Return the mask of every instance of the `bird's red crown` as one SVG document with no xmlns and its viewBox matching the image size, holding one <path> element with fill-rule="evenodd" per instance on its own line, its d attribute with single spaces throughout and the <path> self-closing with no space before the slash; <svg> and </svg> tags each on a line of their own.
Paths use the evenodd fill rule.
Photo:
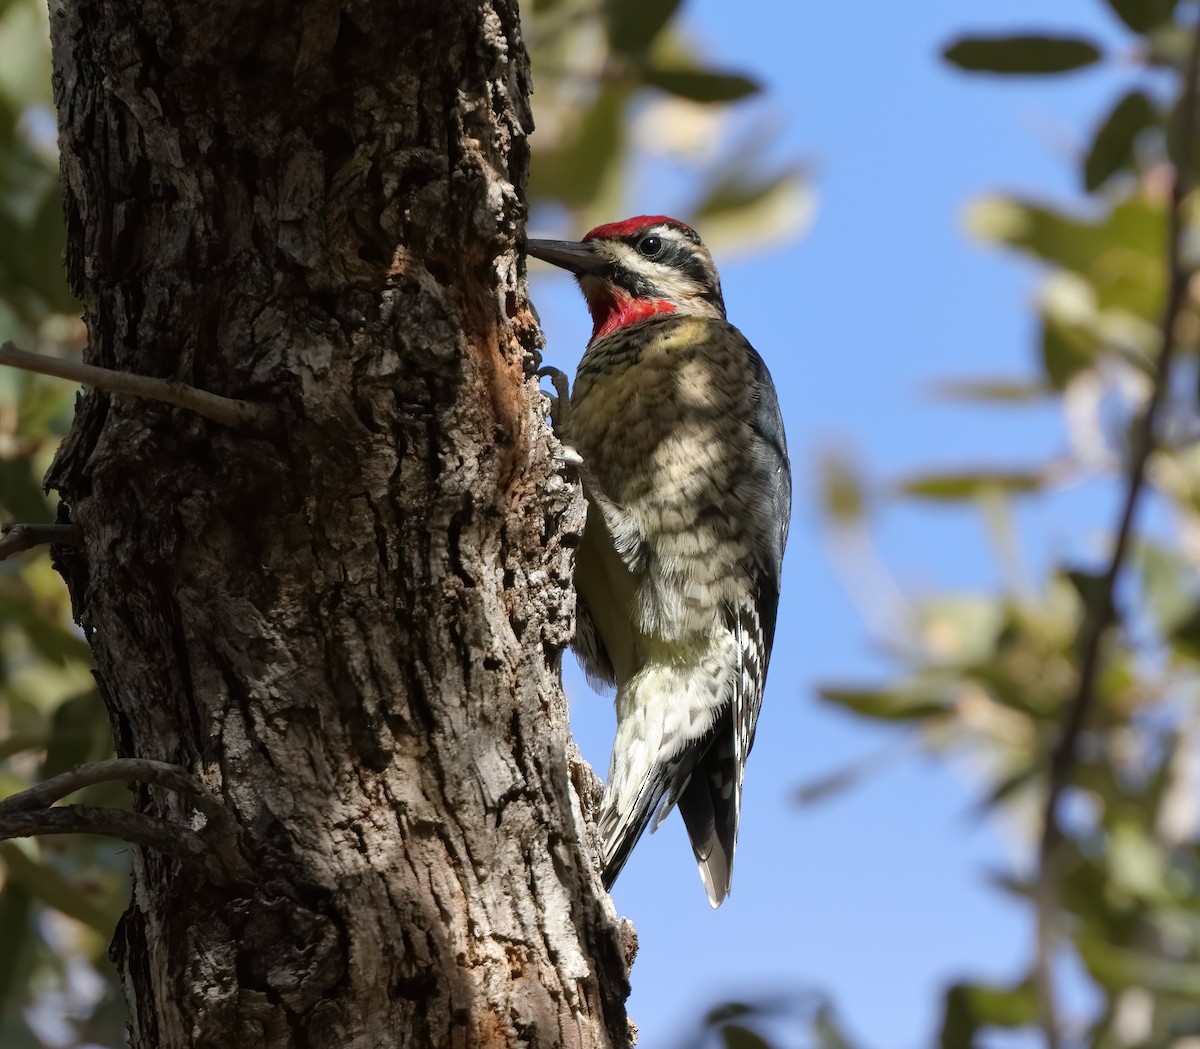
<svg viewBox="0 0 1200 1049">
<path fill-rule="evenodd" d="M 642 215 L 595 227 L 584 236 L 584 242 L 600 239 L 611 240 L 624 238 L 656 225 L 670 224 L 693 233 L 691 227 L 679 220 L 663 215 Z"/>
</svg>

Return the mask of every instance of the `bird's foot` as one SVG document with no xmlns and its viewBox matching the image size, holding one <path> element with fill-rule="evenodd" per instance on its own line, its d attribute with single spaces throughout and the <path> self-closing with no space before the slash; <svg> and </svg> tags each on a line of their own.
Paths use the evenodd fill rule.
<svg viewBox="0 0 1200 1049">
<path fill-rule="evenodd" d="M 539 378 L 549 378 L 557 396 L 549 396 L 551 404 L 550 415 L 552 427 L 560 436 L 567 419 L 570 403 L 569 381 L 567 375 L 561 370 L 552 366 L 545 366 L 538 370 L 537 374 Z"/>
</svg>

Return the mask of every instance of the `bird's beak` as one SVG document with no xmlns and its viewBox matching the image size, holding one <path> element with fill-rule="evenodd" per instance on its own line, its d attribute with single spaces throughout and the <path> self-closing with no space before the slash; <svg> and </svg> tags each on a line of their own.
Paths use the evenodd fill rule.
<svg viewBox="0 0 1200 1049">
<path fill-rule="evenodd" d="M 567 270 L 577 275 L 601 274 L 608 265 L 607 261 L 596 255 L 591 244 L 586 242 L 529 239 L 527 243 L 527 254 L 536 258 Z"/>
</svg>

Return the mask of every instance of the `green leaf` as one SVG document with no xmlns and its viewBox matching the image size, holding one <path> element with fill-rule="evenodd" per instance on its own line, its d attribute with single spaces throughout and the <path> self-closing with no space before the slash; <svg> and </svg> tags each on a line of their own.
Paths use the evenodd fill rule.
<svg viewBox="0 0 1200 1049">
<path fill-rule="evenodd" d="M 26 266 L 30 287 L 35 290 L 50 311 L 77 315 L 81 311 L 80 306 L 68 287 L 64 258 L 66 233 L 62 200 L 56 183 L 43 199 L 27 236 L 27 251 Z"/>
<path fill-rule="evenodd" d="M 740 100 L 761 91 L 761 85 L 746 75 L 705 70 L 649 68 L 642 70 L 641 77 L 647 85 L 654 86 L 677 96 L 701 103 L 722 103 Z"/>
<path fill-rule="evenodd" d="M 1099 129 L 1086 159 L 1084 169 L 1084 185 L 1089 192 L 1094 191 L 1120 171 L 1133 169 L 1135 163 L 1134 146 L 1139 133 L 1158 122 L 1158 111 L 1148 96 L 1140 90 L 1134 90 L 1125 95 L 1117 104 Z"/>
<path fill-rule="evenodd" d="M 23 624 L 26 634 L 36 651 L 48 662 L 62 667 L 71 661 L 91 663 L 91 650 L 87 643 L 72 630 L 54 621 L 34 615 L 25 618 Z"/>
<path fill-rule="evenodd" d="M 1146 952 L 1115 945 L 1099 938 L 1081 935 L 1076 938 L 1076 945 L 1090 973 L 1101 985 L 1116 992 L 1129 987 L 1142 987 L 1154 994 L 1182 996 L 1193 1001 L 1200 1000 L 1200 966 L 1193 961 L 1165 959 Z"/>
<path fill-rule="evenodd" d="M 739 212 L 757 204 L 765 198 L 795 183 L 799 174 L 794 171 L 782 171 L 770 175 L 739 170 L 730 173 L 709 188 L 703 200 L 691 210 L 696 219 L 702 220 L 731 211 Z"/>
<path fill-rule="evenodd" d="M 46 738 L 41 735 L 23 733 L 10 735 L 0 739 L 0 762 L 17 754 L 32 750 L 39 750 L 46 746 Z"/>
<path fill-rule="evenodd" d="M 937 383 L 933 388 L 933 395 L 939 399 L 955 401 L 978 402 L 1001 404 L 1023 404 L 1044 399 L 1054 393 L 1053 389 L 1041 383 L 1022 380 L 998 379 L 977 380 L 948 380 Z"/>
<path fill-rule="evenodd" d="M 532 166 L 528 193 L 533 201 L 551 199 L 570 207 L 581 208 L 593 202 L 600 194 L 607 180 L 614 177 L 625 151 L 625 111 L 629 96 L 627 91 L 610 88 L 601 92 L 575 124 L 574 134 L 555 149 L 541 154 Z"/>
<path fill-rule="evenodd" d="M 17 1005 L 17 983 L 25 977 L 23 951 L 29 931 L 31 901 L 28 893 L 21 887 L 12 882 L 6 881 L 0 893 L 0 942 L 5 946 L 0 952 L 0 1019 Z"/>
<path fill-rule="evenodd" d="M 839 450 L 822 455 L 818 464 L 819 502 L 822 510 L 830 525 L 837 527 L 851 526 L 862 521 L 869 505 L 867 486 L 856 465 L 843 451 Z"/>
<path fill-rule="evenodd" d="M 54 516 L 38 479 L 34 476 L 31 462 L 27 458 L 0 459 L 0 507 L 9 519 L 24 522 L 43 523 L 52 521 Z"/>
<path fill-rule="evenodd" d="M 961 983 L 951 986 L 947 992 L 940 1043 L 942 1049 L 975 1049 L 975 1034 L 985 1027 L 1017 1028 L 1035 1023 L 1038 1015 L 1036 996 L 1031 985 L 1023 984 L 1010 988 L 998 987 L 980 984 Z"/>
<path fill-rule="evenodd" d="M 1137 33 L 1144 33 L 1170 20 L 1179 0 L 1107 0 L 1109 6 L 1127 27 Z"/>
<path fill-rule="evenodd" d="M 894 747 L 889 747 L 843 765 L 831 772 L 814 777 L 795 789 L 790 796 L 795 804 L 804 806 L 822 802 L 835 795 L 852 789 L 869 777 L 877 775 L 894 762 L 903 752 Z"/>
<path fill-rule="evenodd" d="M 1097 220 L 1084 220 L 1034 203 L 1005 198 L 990 198 L 976 202 L 967 214 L 968 227 L 975 236 L 1024 249 L 1043 261 L 1078 274 L 1088 282 L 1096 296 L 1096 309 L 1116 308 L 1125 310 L 1158 324 L 1163 296 L 1163 254 L 1165 250 L 1165 216 L 1162 201 L 1139 196 L 1127 198 Z"/>
<path fill-rule="evenodd" d="M 1079 69 L 1095 63 L 1102 55 L 1094 44 L 1080 37 L 1033 35 L 969 36 L 960 38 L 944 50 L 943 57 L 952 64 L 966 71 L 1002 74 L 1055 74 Z"/>
<path fill-rule="evenodd" d="M 897 486 L 900 493 L 906 496 L 943 502 L 975 499 L 991 492 L 1000 491 L 1012 494 L 1023 494 L 1037 491 L 1044 487 L 1046 479 L 1041 470 L 1017 470 L 1007 471 L 982 469 L 975 471 L 950 472 L 916 475 L 901 481 Z"/>
<path fill-rule="evenodd" d="M 106 712 L 97 692 L 91 691 L 63 701 L 54 712 L 41 774 L 43 779 L 62 773 L 90 759 L 105 757 L 111 752 L 111 731 Z M 119 787 L 121 796 L 127 796 L 128 792 L 122 783 Z"/>
<path fill-rule="evenodd" d="M 728 1002 L 714 1007 L 705 1015 L 704 1024 L 710 1027 L 714 1027 L 732 1020 L 754 1015 L 758 1012 L 757 1007 L 746 1003 L 738 1002 Z"/>
<path fill-rule="evenodd" d="M 1169 639 L 1178 653 L 1193 661 L 1200 661 L 1200 607 L 1197 607 L 1182 619 L 1169 634 Z"/>
<path fill-rule="evenodd" d="M 1085 609 L 1092 611 L 1107 595 L 1110 600 L 1112 596 L 1107 593 L 1104 573 L 1090 572 L 1079 570 L 1069 570 L 1064 573 L 1078 594 Z"/>
<path fill-rule="evenodd" d="M 18 373 L 15 395 L 18 415 L 16 429 L 18 435 L 44 442 L 55 425 L 65 420 L 69 421 L 77 387 L 59 380 L 49 380 L 26 373 Z"/>
<path fill-rule="evenodd" d="M 1051 315 L 1044 315 L 1042 319 L 1041 350 L 1042 366 L 1048 380 L 1055 389 L 1063 391 L 1075 376 L 1093 366 L 1101 349 L 1100 344 L 1092 332 L 1080 326 L 1068 324 Z"/>
<path fill-rule="evenodd" d="M 643 55 L 674 16 L 682 0 L 608 0 L 605 11 L 609 42 L 614 51 L 628 55 Z"/>
<path fill-rule="evenodd" d="M 721 1029 L 722 1038 L 725 1049 L 772 1049 L 771 1045 L 759 1035 L 747 1028 L 737 1025 L 727 1025 Z"/>
<path fill-rule="evenodd" d="M 1139 545 L 1137 563 L 1140 579 L 1141 598 L 1158 631 L 1166 636 L 1185 620 L 1195 603 L 1195 580 L 1186 561 L 1178 551 L 1166 546 L 1147 541 Z"/>
<path fill-rule="evenodd" d="M 1167 874 L 1163 851 L 1147 832 L 1132 819 L 1121 819 L 1113 827 L 1108 836 L 1107 853 L 1109 872 L 1113 887 L 1129 894 L 1139 900 L 1153 904 L 1169 902 L 1169 895 L 1166 884 Z"/>
<path fill-rule="evenodd" d="M 698 228 L 703 228 L 706 243 L 711 247 L 726 242 L 743 247 L 758 243 L 775 243 L 790 239 L 807 226 L 814 209 L 814 195 L 806 174 L 797 167 L 769 171 L 752 155 L 744 155 L 706 187 L 697 203 L 688 211 L 689 221 Z"/>
<path fill-rule="evenodd" d="M 946 704 L 924 693 L 919 694 L 885 689 L 863 689 L 824 687 L 818 691 L 822 699 L 864 716 L 881 720 L 901 721 L 906 720 L 921 720 L 944 714 L 947 710 Z"/>
<path fill-rule="evenodd" d="M 13 842 L 0 842 L 0 857 L 7 876 L 29 894 L 51 908 L 87 925 L 106 936 L 111 936 L 116 917 L 95 904 L 74 884 L 65 878 L 49 864 L 37 862 Z"/>
<path fill-rule="evenodd" d="M 1026 763 L 1011 771 L 995 785 L 981 806 L 984 810 L 992 808 L 1006 801 L 1012 796 L 1037 780 L 1044 771 L 1040 760 L 1032 763 Z"/>
<path fill-rule="evenodd" d="M 819 1007 L 813 1022 L 813 1032 L 819 1049 L 853 1049 L 853 1045 L 837 1022 L 832 1009 L 828 1004 L 824 1004 Z"/>
</svg>

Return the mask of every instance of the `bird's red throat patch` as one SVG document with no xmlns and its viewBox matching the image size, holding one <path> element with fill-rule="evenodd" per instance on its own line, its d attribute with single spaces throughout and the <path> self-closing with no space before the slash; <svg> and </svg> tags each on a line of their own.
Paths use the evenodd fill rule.
<svg viewBox="0 0 1200 1049">
<path fill-rule="evenodd" d="M 587 281 L 583 288 L 593 323 L 592 344 L 624 327 L 659 314 L 668 314 L 676 312 L 676 306 L 669 301 L 634 297 L 624 290 L 600 281 Z"/>
</svg>

